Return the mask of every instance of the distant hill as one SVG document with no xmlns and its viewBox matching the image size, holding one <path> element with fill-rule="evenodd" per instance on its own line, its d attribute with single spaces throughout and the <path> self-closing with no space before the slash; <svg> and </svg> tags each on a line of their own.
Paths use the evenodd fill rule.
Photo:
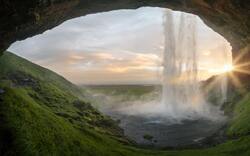
<svg viewBox="0 0 250 156">
<path fill-rule="evenodd" d="M 10 156 L 17 155 L 34 156 L 32 155 L 46 156 L 48 155 L 59 156 L 65 155 L 80 156 L 150 156 L 154 155 L 161 156 L 191 156 L 195 155 L 218 156 L 241 156 L 250 154 L 250 140 L 249 131 L 250 127 L 248 123 L 250 120 L 250 96 L 247 94 L 236 106 L 232 108 L 234 115 L 228 130 L 228 135 L 234 139 L 230 140 L 223 144 L 206 149 L 180 150 L 182 151 L 174 150 L 170 151 L 143 149 L 133 147 L 123 135 L 122 129 L 119 128 L 117 122 L 104 115 L 92 107 L 85 99 L 81 90 L 76 86 L 57 74 L 47 69 L 41 67 L 13 54 L 6 51 L 0 58 L 0 155 L 6 155 Z"/>
</svg>

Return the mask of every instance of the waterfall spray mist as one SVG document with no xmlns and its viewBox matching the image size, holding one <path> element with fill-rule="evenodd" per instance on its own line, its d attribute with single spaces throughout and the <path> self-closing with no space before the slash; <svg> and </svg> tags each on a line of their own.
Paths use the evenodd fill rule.
<svg viewBox="0 0 250 156">
<path fill-rule="evenodd" d="M 203 97 L 199 88 L 199 83 L 197 77 L 197 62 L 196 39 L 196 16 L 182 13 L 180 17 L 179 25 L 177 27 L 174 22 L 172 12 L 167 9 L 164 18 L 164 29 L 165 43 L 163 62 L 162 87 L 162 104 L 165 108 L 167 114 L 174 118 L 190 118 L 206 114 L 208 110 L 206 107 L 206 103 Z"/>
<path fill-rule="evenodd" d="M 166 9 L 164 16 L 163 24 L 165 41 L 164 42 L 163 65 L 162 63 L 163 69 L 161 74 L 161 87 L 157 88 L 152 95 L 148 94 L 135 101 L 119 101 L 120 105 L 115 102 L 116 107 L 108 108 L 108 110 L 112 109 L 121 114 L 132 116 L 141 116 L 145 118 L 161 120 L 167 123 L 178 123 L 183 120 L 190 119 L 190 120 L 203 119 L 219 120 L 223 118 L 221 112 L 218 107 L 211 105 L 206 101 L 200 88 L 200 83 L 198 79 L 198 72 L 197 43 L 196 30 L 198 17 L 194 15 L 183 13 L 179 13 L 177 17 L 175 13 L 173 20 L 173 11 Z M 150 99 L 149 96 L 157 97 Z M 162 88 L 162 90 L 158 89 Z"/>
<path fill-rule="evenodd" d="M 221 104 L 222 104 L 227 101 L 227 97 L 228 85 L 228 74 L 225 72 L 222 76 L 220 90 L 221 88 Z M 228 61 L 229 63 L 228 59 L 226 47 L 224 45 L 223 49 L 224 49 L 222 53 L 223 54 L 224 62 L 223 62 L 225 65 L 226 67 L 227 63 Z"/>
</svg>

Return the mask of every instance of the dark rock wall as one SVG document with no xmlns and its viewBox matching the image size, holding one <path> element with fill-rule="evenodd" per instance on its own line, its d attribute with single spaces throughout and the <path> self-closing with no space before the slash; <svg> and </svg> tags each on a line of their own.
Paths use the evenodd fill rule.
<svg viewBox="0 0 250 156">
<path fill-rule="evenodd" d="M 144 6 L 164 7 L 196 14 L 202 18 L 205 23 L 217 32 L 224 36 L 231 44 L 233 48 L 233 54 L 234 58 L 238 56 L 240 52 L 243 48 L 246 54 L 242 61 L 250 60 L 249 48 L 250 38 L 250 0 L 0 0 L 0 51 L 7 49 L 10 44 L 18 40 L 21 40 L 43 32 L 56 26 L 69 19 L 93 13 L 118 9 L 133 9 Z"/>
</svg>

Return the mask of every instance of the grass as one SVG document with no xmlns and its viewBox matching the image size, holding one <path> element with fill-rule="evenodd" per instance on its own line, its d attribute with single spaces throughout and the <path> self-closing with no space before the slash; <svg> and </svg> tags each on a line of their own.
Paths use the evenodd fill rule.
<svg viewBox="0 0 250 156">
<path fill-rule="evenodd" d="M 239 156 L 246 156 L 250 155 L 250 145 L 249 126 L 248 122 L 250 117 L 249 93 L 239 103 L 232 107 L 234 115 L 228 130 L 228 135 L 238 135 L 237 139 L 228 141 L 217 146 L 205 149 L 175 150 L 158 150 L 142 149 L 136 148 L 130 145 L 125 145 L 126 139 L 122 136 L 121 131 L 115 122 L 108 117 L 103 115 L 85 101 L 81 91 L 77 87 L 60 76 L 46 69 L 31 63 L 10 53 L 6 52 L 0 59 L 0 88 L 5 92 L 0 94 L 0 155 L 23 155 L 28 156 L 39 155 L 43 156 L 50 155 L 65 155 L 102 156 L 150 156 L 154 155 L 161 156 Z"/>
<path fill-rule="evenodd" d="M 250 97 L 250 93 L 246 93 L 240 101 L 236 104 L 235 105 L 234 111 L 233 113 L 234 115 L 227 133 L 228 133 L 229 136 L 241 136 L 246 135 L 250 133 Z"/>
<path fill-rule="evenodd" d="M 156 90 L 156 87 L 153 85 L 144 85 L 146 86 L 140 85 L 105 85 L 107 86 L 103 85 L 104 86 L 98 85 L 100 86 L 90 86 L 86 87 L 87 89 L 92 90 L 96 92 L 103 93 L 109 95 L 117 96 L 121 95 L 125 95 L 129 97 L 133 96 L 138 97 L 139 97 L 152 92 L 152 91 Z"/>
</svg>

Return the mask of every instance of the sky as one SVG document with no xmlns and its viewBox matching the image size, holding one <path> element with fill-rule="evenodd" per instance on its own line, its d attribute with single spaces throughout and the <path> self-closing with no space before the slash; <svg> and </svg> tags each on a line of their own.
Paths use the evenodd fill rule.
<svg viewBox="0 0 250 156">
<path fill-rule="evenodd" d="M 41 34 L 22 41 L 18 41 L 14 43 L 9 47 L 8 51 L 12 52 L 46 68 L 50 69 L 63 76 L 74 83 L 79 84 L 154 84 L 160 82 L 161 69 L 164 46 L 164 41 L 163 16 L 166 9 L 160 8 L 143 7 L 135 10 L 119 10 L 88 15 L 69 20 L 58 26 Z M 198 64 L 199 78 L 202 80 L 219 73 L 223 71 L 226 64 L 231 64 L 231 48 L 229 43 L 221 36 L 208 27 L 198 17 L 197 38 Z M 180 12 L 173 12 L 175 21 L 177 24 Z"/>
</svg>

